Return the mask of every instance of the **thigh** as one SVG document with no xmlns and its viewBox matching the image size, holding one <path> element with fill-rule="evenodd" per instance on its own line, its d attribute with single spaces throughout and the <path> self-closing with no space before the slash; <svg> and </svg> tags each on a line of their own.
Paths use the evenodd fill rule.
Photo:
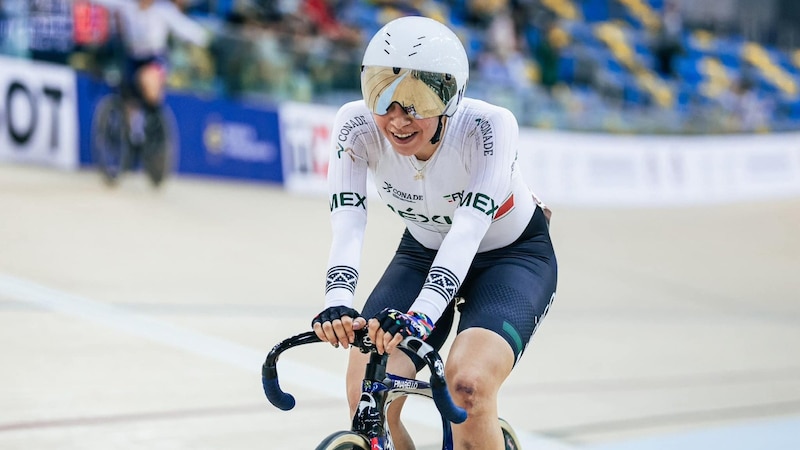
<svg viewBox="0 0 800 450">
<path fill-rule="evenodd" d="M 460 293 L 465 301 L 458 307 L 461 315 L 458 327 L 459 333 L 470 328 L 485 328 L 498 334 L 508 343 L 514 354 L 515 364 L 521 356 L 539 324 L 546 314 L 555 296 L 556 284 L 556 265 L 554 255 L 549 256 L 517 255 L 513 257 L 492 257 L 479 260 L 468 276 Z"/>
</svg>

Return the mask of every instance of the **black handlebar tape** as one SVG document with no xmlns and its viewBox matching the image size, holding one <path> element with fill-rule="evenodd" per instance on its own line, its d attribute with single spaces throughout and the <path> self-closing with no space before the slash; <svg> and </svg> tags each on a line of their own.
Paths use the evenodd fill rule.
<svg viewBox="0 0 800 450">
<path fill-rule="evenodd" d="M 262 376 L 262 382 L 264 391 L 268 400 L 276 407 L 285 411 L 291 410 L 295 406 L 296 402 L 295 398 L 290 394 L 283 392 L 280 387 L 277 378 L 273 378 L 271 379 L 265 376 Z"/>
</svg>

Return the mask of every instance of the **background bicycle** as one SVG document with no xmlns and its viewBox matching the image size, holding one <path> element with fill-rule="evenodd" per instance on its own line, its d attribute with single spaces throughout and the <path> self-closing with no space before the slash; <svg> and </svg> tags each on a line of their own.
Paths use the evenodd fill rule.
<svg viewBox="0 0 800 450">
<path fill-rule="evenodd" d="M 394 400 L 406 396 L 422 396 L 433 400 L 442 418 L 442 450 L 453 450 L 451 423 L 460 423 L 467 419 L 466 411 L 454 404 L 447 388 L 444 372 L 444 363 L 436 350 L 422 340 L 414 337 L 406 337 L 399 347 L 413 351 L 425 361 L 431 374 L 430 382 L 399 376 L 386 372 L 387 354 L 379 355 L 364 329 L 356 332 L 354 345 L 364 353 L 370 353 L 370 359 L 366 367 L 358 410 L 353 417 L 350 430 L 336 431 L 324 438 L 316 448 L 320 450 L 389 450 L 394 448 L 385 414 L 388 407 Z M 262 367 L 262 382 L 267 399 L 280 410 L 291 410 L 295 405 L 295 398 L 280 389 L 277 370 L 277 360 L 281 353 L 293 347 L 321 341 L 313 332 L 305 332 L 286 339 L 275 346 L 269 353 Z M 500 419 L 506 450 L 517 450 L 521 447 L 513 429 L 507 421 Z"/>
<path fill-rule="evenodd" d="M 174 145 L 174 132 L 167 117 L 168 109 L 164 104 L 159 110 L 149 110 L 140 106 L 138 102 L 125 93 L 123 88 L 117 87 L 99 101 L 92 118 L 92 140 L 91 145 L 94 161 L 107 184 L 116 185 L 124 171 L 134 171 L 141 165 L 151 183 L 156 187 L 160 186 L 171 171 Z"/>
</svg>

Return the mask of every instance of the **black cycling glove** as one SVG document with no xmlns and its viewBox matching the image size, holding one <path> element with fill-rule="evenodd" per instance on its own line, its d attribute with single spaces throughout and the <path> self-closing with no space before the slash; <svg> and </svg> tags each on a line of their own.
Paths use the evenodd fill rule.
<svg viewBox="0 0 800 450">
<path fill-rule="evenodd" d="M 332 306 L 327 308 L 313 318 L 312 323 L 311 321 L 312 328 L 315 323 L 333 322 L 335 320 L 340 319 L 344 316 L 348 316 L 354 319 L 361 317 L 360 313 L 356 310 L 352 308 L 344 306 Z"/>
</svg>

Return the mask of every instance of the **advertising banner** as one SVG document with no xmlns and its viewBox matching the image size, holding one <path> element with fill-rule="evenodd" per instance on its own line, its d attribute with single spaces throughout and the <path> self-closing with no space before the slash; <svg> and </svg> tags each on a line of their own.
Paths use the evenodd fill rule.
<svg viewBox="0 0 800 450">
<path fill-rule="evenodd" d="M 178 173 L 216 176 L 276 183 L 283 183 L 283 172 L 280 151 L 281 147 L 277 108 L 264 105 L 249 105 L 238 101 L 212 98 L 207 99 L 188 94 L 171 93 L 165 100 L 175 119 L 180 150 L 177 159 Z"/>
<path fill-rule="evenodd" d="M 65 169 L 75 169 L 78 165 L 77 100 L 75 74 L 71 69 L 58 65 L 0 56 L 0 140 L 0 161 L 9 161 L 45 165 Z"/>
<path fill-rule="evenodd" d="M 290 102 L 281 105 L 280 114 L 281 136 L 285 184 L 287 189 L 293 192 L 314 194 L 327 192 L 327 171 L 330 151 L 331 131 L 337 110 L 335 107 Z"/>
</svg>

